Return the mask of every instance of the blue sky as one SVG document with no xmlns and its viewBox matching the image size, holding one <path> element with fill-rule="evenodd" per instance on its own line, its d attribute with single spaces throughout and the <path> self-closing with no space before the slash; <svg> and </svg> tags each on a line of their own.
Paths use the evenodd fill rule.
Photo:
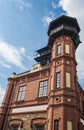
<svg viewBox="0 0 84 130">
<path fill-rule="evenodd" d="M 36 50 L 47 45 L 48 38 L 47 33 L 48 28 L 50 21 L 51 21 L 56 18 L 63 14 L 70 15 L 68 16 L 76 17 L 78 21 L 81 28 L 81 32 L 80 34 L 82 43 L 77 50 L 76 59 L 77 57 L 78 64 L 78 68 L 77 66 L 79 81 L 82 87 L 84 87 L 84 73 L 83 75 L 84 69 L 84 43 L 84 26 L 83 24 L 84 20 L 83 15 L 84 17 L 84 0 L 57 0 L 0 0 L 0 94 L 1 98 L 0 102 L 1 102 L 7 85 L 7 78 L 10 77 L 13 72 L 20 73 L 28 70 L 32 68 L 31 67 L 35 62 L 33 59 Z"/>
</svg>

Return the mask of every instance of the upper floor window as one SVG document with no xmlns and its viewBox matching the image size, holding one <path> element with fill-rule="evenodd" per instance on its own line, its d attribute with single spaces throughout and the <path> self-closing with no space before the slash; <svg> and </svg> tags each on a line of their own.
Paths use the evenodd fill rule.
<svg viewBox="0 0 84 130">
<path fill-rule="evenodd" d="M 65 44 L 65 53 L 70 54 L 70 45 L 69 44 Z"/>
<path fill-rule="evenodd" d="M 57 45 L 57 53 L 58 55 L 61 54 L 61 45 Z"/>
<path fill-rule="evenodd" d="M 58 130 L 59 128 L 59 120 L 55 120 L 54 123 L 54 130 Z"/>
<path fill-rule="evenodd" d="M 56 88 L 59 88 L 60 86 L 60 72 L 57 72 L 56 75 Z"/>
<path fill-rule="evenodd" d="M 20 101 L 24 100 L 25 92 L 26 86 L 21 86 L 19 89 L 18 97 L 17 100 Z"/>
<path fill-rule="evenodd" d="M 66 87 L 70 88 L 71 86 L 71 74 L 68 72 L 66 72 Z"/>
<path fill-rule="evenodd" d="M 47 96 L 47 92 L 48 82 L 46 79 L 45 81 L 41 81 L 39 85 L 39 97 L 42 97 Z"/>
</svg>

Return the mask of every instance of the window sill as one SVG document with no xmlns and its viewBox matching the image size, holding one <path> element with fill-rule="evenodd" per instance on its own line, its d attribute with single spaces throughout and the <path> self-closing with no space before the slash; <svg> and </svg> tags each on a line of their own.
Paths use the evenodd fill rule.
<svg viewBox="0 0 84 130">
<path fill-rule="evenodd" d="M 60 56 L 62 54 L 60 53 L 61 54 L 56 54 L 56 56 Z"/>
<path fill-rule="evenodd" d="M 19 104 L 24 102 L 24 100 L 19 100 L 21 101 L 18 101 L 14 102 Z"/>
<path fill-rule="evenodd" d="M 37 102 L 43 102 L 47 101 L 48 97 L 46 96 L 42 97 L 38 97 L 36 98 L 37 100 Z"/>
<path fill-rule="evenodd" d="M 65 55 L 70 55 L 70 53 L 65 53 Z"/>
<path fill-rule="evenodd" d="M 41 99 L 44 98 L 42 99 L 47 98 L 47 96 L 43 96 L 43 97 L 37 97 L 37 99 Z"/>
</svg>

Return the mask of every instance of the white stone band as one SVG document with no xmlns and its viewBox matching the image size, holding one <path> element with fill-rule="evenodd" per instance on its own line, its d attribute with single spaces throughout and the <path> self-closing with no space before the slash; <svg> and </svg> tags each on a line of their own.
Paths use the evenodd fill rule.
<svg viewBox="0 0 84 130">
<path fill-rule="evenodd" d="M 14 108 L 12 109 L 12 113 L 25 112 L 29 112 L 38 111 L 42 110 L 40 111 L 45 110 L 47 110 L 48 105 L 40 105 L 36 106 L 32 106 L 26 107 Z"/>
</svg>

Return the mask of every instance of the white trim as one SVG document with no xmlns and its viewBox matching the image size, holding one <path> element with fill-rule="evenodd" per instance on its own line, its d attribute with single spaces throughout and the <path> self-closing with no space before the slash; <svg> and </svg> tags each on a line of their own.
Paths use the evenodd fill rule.
<svg viewBox="0 0 84 130">
<path fill-rule="evenodd" d="M 27 112 L 30 112 L 43 110 L 47 110 L 48 105 L 39 105 L 37 106 L 32 106 L 26 107 L 14 108 L 12 109 L 12 113 Z"/>
</svg>

